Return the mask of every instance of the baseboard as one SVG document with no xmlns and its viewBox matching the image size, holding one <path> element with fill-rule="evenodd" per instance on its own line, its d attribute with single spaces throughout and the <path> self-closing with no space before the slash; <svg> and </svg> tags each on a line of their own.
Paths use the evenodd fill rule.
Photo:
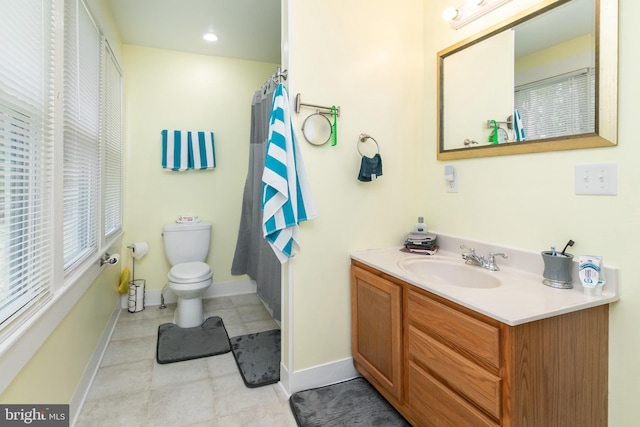
<svg viewBox="0 0 640 427">
<path fill-rule="evenodd" d="M 257 286 L 255 281 L 251 279 L 244 280 L 214 283 L 207 290 L 203 296 L 203 299 L 251 293 L 256 293 Z M 159 306 L 161 303 L 161 297 L 163 290 L 145 290 L 145 306 Z M 175 303 L 178 297 L 168 288 L 164 290 L 164 304 L 171 303 Z M 121 295 L 121 308 L 128 308 L 128 295 Z"/>
<path fill-rule="evenodd" d="M 353 365 L 353 358 L 347 358 L 301 370 L 290 373 L 285 366 L 281 364 L 280 375 L 280 384 L 284 391 L 289 396 L 296 392 L 332 384 L 348 380 L 360 376 L 360 375 Z"/>
<path fill-rule="evenodd" d="M 91 358 L 88 363 L 77 387 L 73 395 L 69 404 L 70 416 L 70 426 L 74 426 L 76 420 L 79 415 L 93 381 L 98 370 L 116 325 L 121 312 L 120 305 L 116 304 L 102 336 Z"/>
</svg>

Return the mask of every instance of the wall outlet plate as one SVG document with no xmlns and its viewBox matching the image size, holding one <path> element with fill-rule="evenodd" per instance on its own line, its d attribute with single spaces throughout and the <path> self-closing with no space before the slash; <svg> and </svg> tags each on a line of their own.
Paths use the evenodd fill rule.
<svg viewBox="0 0 640 427">
<path fill-rule="evenodd" d="M 446 192 L 449 193 L 458 193 L 458 177 L 456 172 L 452 171 L 453 180 L 445 180 L 446 186 Z"/>
<path fill-rule="evenodd" d="M 594 163 L 592 164 L 577 164 L 575 167 L 575 195 L 617 195 L 617 163 Z"/>
</svg>

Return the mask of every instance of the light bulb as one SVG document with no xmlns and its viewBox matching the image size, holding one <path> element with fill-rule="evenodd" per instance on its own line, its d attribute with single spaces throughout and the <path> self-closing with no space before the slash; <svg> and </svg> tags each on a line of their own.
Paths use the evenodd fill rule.
<svg viewBox="0 0 640 427">
<path fill-rule="evenodd" d="M 456 19 L 459 18 L 460 14 L 459 10 L 457 8 L 453 7 L 448 7 L 443 11 L 442 15 L 443 19 L 447 21 L 451 21 Z"/>
<path fill-rule="evenodd" d="M 212 42 L 218 40 L 218 38 L 215 34 L 211 33 L 206 33 L 202 36 L 204 40 Z"/>
<path fill-rule="evenodd" d="M 467 0 L 467 4 L 471 6 L 478 6 L 483 4 L 487 0 Z"/>
</svg>

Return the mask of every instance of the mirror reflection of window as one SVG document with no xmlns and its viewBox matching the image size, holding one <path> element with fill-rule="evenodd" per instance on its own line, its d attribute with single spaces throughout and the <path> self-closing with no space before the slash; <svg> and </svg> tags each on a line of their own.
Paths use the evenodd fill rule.
<svg viewBox="0 0 640 427">
<path fill-rule="evenodd" d="M 523 85 L 516 87 L 514 99 L 515 107 L 521 114 L 526 139 L 541 139 L 580 134 L 591 133 L 595 131 L 595 73 L 593 68 L 586 68 L 574 72 Z"/>
</svg>

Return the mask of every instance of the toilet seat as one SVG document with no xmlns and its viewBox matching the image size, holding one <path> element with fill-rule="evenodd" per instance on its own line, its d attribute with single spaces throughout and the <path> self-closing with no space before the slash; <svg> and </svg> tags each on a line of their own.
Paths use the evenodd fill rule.
<svg viewBox="0 0 640 427">
<path fill-rule="evenodd" d="M 170 282 L 181 284 L 197 283 L 211 279 L 213 275 L 213 273 L 209 265 L 203 262 L 185 262 L 173 266 L 168 274 L 168 278 Z"/>
</svg>

